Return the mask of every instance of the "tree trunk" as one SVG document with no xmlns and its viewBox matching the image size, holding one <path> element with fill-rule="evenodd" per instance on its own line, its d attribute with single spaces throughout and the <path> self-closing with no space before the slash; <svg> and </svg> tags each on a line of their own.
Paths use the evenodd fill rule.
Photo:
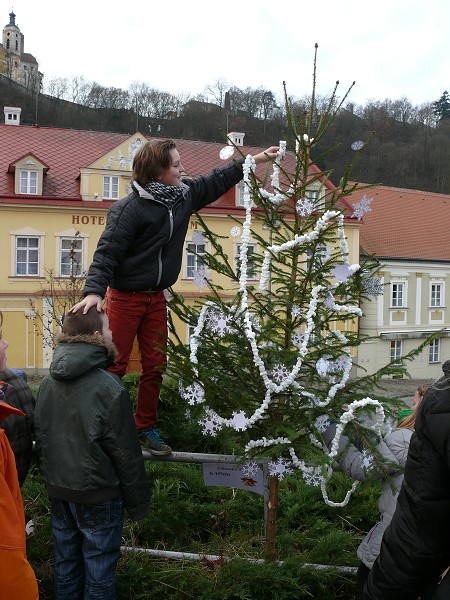
<svg viewBox="0 0 450 600">
<path fill-rule="evenodd" d="M 275 561 L 277 557 L 276 550 L 276 517 L 278 502 L 278 493 L 279 481 L 277 477 L 270 477 L 269 482 L 269 497 L 267 507 L 268 511 L 267 514 L 266 537 L 265 543 L 266 559 L 268 560 Z"/>
</svg>

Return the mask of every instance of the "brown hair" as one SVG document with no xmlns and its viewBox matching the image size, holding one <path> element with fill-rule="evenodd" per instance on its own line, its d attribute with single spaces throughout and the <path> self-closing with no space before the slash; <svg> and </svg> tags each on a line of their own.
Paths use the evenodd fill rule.
<svg viewBox="0 0 450 600">
<path fill-rule="evenodd" d="M 411 414 L 401 419 L 397 425 L 397 429 L 406 428 L 411 429 L 415 429 L 415 423 L 418 409 L 424 396 L 428 386 L 419 386 L 416 391 L 419 393 L 420 398 L 418 402 L 414 406 Z"/>
<path fill-rule="evenodd" d="M 176 143 L 172 140 L 151 140 L 142 146 L 135 155 L 133 163 L 133 177 L 142 187 L 151 181 L 156 181 L 162 172 L 169 169 L 172 164 L 172 158 L 169 152 L 176 148 Z"/>
<path fill-rule="evenodd" d="M 91 306 L 85 315 L 81 309 L 76 312 L 69 311 L 64 317 L 62 330 L 63 334 L 71 336 L 84 335 L 93 335 L 96 331 L 103 333 L 104 322 L 102 317 L 104 313 L 103 309 L 98 313 L 96 306 Z"/>
</svg>

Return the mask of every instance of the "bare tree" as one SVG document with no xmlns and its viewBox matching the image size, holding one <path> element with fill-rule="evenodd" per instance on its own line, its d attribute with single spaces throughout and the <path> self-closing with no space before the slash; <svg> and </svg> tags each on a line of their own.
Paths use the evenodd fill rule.
<svg viewBox="0 0 450 600">
<path fill-rule="evenodd" d="M 68 78 L 57 77 L 51 79 L 44 84 L 44 91 L 47 95 L 51 96 L 56 99 L 69 100 L 69 82 Z"/>
<path fill-rule="evenodd" d="M 57 277 L 54 271 L 51 269 L 46 270 L 46 277 L 45 281 L 41 286 L 40 296 L 44 298 L 42 313 L 35 310 L 33 301 L 31 301 L 34 315 L 34 320 L 38 334 L 42 336 L 47 347 L 51 348 L 55 348 L 55 337 L 60 331 L 64 317 L 71 308 L 83 298 L 83 292 L 86 276 L 85 272 L 80 274 L 77 249 L 77 240 L 73 239 L 68 257 L 69 261 L 69 275 L 66 277 Z"/>
<path fill-rule="evenodd" d="M 205 92 L 208 98 L 213 100 L 222 108 L 224 108 L 225 102 L 225 95 L 227 91 L 230 87 L 230 85 L 225 79 L 219 78 L 212 84 L 205 87 Z"/>
</svg>

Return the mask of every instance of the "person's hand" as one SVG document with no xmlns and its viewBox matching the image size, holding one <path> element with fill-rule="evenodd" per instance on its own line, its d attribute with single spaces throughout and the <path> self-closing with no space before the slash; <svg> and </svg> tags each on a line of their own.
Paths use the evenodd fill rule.
<svg viewBox="0 0 450 600">
<path fill-rule="evenodd" d="M 76 304 L 71 308 L 71 312 L 75 313 L 83 307 L 83 314 L 86 314 L 92 306 L 96 306 L 97 311 L 101 313 L 102 305 L 102 301 L 101 297 L 95 294 L 88 294 L 83 300 Z"/>
<path fill-rule="evenodd" d="M 420 386 L 416 389 L 414 399 L 414 406 L 418 405 L 421 401 L 426 391 L 426 386 Z"/>
<path fill-rule="evenodd" d="M 280 149 L 279 146 L 271 146 L 263 152 L 260 153 L 254 156 L 255 163 L 258 164 L 268 162 L 275 159 Z"/>
</svg>

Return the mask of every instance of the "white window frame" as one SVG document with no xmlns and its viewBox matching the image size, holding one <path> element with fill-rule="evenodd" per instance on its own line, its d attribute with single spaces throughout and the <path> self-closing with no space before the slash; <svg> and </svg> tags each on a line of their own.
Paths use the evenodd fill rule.
<svg viewBox="0 0 450 600">
<path fill-rule="evenodd" d="M 403 354 L 403 340 L 391 340 L 390 343 L 390 361 L 395 363 L 399 363 L 400 359 Z"/>
<path fill-rule="evenodd" d="M 75 277 L 83 277 L 83 265 L 84 245 L 84 241 L 82 237 L 61 236 L 59 239 L 59 271 L 60 277 L 68 278 Z M 68 242 L 70 246 L 66 246 Z M 64 260 L 65 257 L 69 260 Z M 75 269 L 72 268 L 76 265 Z M 72 252 L 72 258 L 70 255 Z"/>
<path fill-rule="evenodd" d="M 40 251 L 41 243 L 40 236 L 34 235 L 15 235 L 14 271 L 14 275 L 18 277 L 39 276 L 40 272 Z M 25 273 L 19 273 L 19 265 L 25 265 Z M 27 244 L 23 246 L 18 245 L 19 240 L 27 240 Z M 30 260 L 30 253 L 36 252 L 36 260 Z M 37 246 L 30 246 L 30 240 L 37 240 Z M 19 253 L 25 253 L 24 260 L 23 259 L 19 261 Z M 35 265 L 35 269 L 30 269 L 30 265 Z M 35 270 L 37 272 L 29 272 Z"/>
<path fill-rule="evenodd" d="M 441 282 L 430 282 L 430 308 L 440 308 L 444 307 L 444 301 L 443 303 L 444 295 L 444 284 Z"/>
<path fill-rule="evenodd" d="M 197 244 L 189 240 L 186 244 L 186 279 L 195 279 L 195 274 L 204 264 L 203 257 L 206 252 L 206 244 Z"/>
<path fill-rule="evenodd" d="M 430 364 L 439 363 L 440 361 L 440 350 L 441 346 L 440 342 L 440 338 L 436 338 L 432 340 L 431 341 L 429 347 L 429 362 Z"/>
<path fill-rule="evenodd" d="M 391 281 L 391 308 L 406 308 L 406 283 L 402 281 Z"/>
<path fill-rule="evenodd" d="M 20 183 L 19 192 L 20 194 L 37 195 L 38 191 L 38 174 L 37 170 L 20 169 Z"/>
<path fill-rule="evenodd" d="M 102 198 L 104 199 L 117 200 L 119 197 L 119 176 L 113 175 L 103 175 Z"/>
<path fill-rule="evenodd" d="M 248 279 L 252 280 L 256 280 L 258 277 L 256 265 L 252 262 L 252 255 L 256 254 L 257 246 L 253 243 L 248 243 L 247 248 L 248 249 L 247 256 L 247 275 Z M 240 262 L 239 258 L 241 245 L 243 244 L 239 243 L 236 246 L 236 270 L 239 274 L 240 270 Z"/>
</svg>

